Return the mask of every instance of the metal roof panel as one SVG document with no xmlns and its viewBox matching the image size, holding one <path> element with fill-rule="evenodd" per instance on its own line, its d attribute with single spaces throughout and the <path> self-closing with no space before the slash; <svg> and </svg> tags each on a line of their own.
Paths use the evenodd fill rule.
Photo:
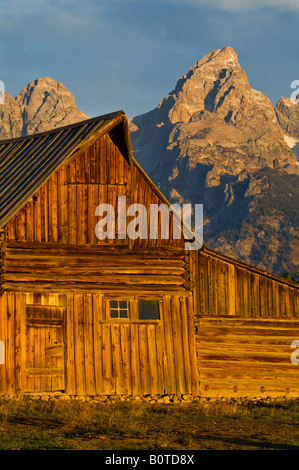
<svg viewBox="0 0 299 470">
<path fill-rule="evenodd" d="M 78 123 L 25 137 L 21 137 L 0 142 L 0 227 L 4 227 L 9 221 L 60 166 L 65 161 L 77 152 L 84 145 L 103 134 L 118 124 L 124 114 L 123 110 L 117 112 L 84 121 Z"/>
</svg>

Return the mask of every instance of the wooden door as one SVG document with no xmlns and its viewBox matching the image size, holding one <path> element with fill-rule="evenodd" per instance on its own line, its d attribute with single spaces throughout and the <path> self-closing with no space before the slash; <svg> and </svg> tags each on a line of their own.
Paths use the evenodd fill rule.
<svg viewBox="0 0 299 470">
<path fill-rule="evenodd" d="M 25 376 L 25 390 L 38 392 L 57 391 L 63 391 L 65 387 L 64 352 L 64 344 L 63 323 L 64 311 L 63 307 L 34 305 L 26 305 L 26 353 Z"/>
<path fill-rule="evenodd" d="M 103 370 L 102 383 L 103 389 L 101 393 L 106 394 L 128 395 L 159 394 L 164 394 L 166 390 L 163 352 L 164 342 L 163 324 L 151 324 L 139 323 L 125 324 L 111 323 L 102 325 L 102 340 L 103 344 L 102 349 Z"/>
</svg>

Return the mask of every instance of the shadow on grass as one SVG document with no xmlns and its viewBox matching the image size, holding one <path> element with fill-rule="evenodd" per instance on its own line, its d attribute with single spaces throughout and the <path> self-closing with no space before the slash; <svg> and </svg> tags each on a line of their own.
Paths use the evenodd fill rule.
<svg viewBox="0 0 299 470">
<path fill-rule="evenodd" d="M 56 419 L 48 417 L 35 417 L 13 416 L 8 418 L 7 417 L 6 422 L 10 424 L 14 424 L 24 426 L 34 426 L 35 428 L 46 429 L 56 429 L 63 425 L 63 423 Z"/>
<path fill-rule="evenodd" d="M 223 444 L 223 447 L 227 448 L 246 449 L 246 448 L 256 450 L 299 450 L 299 446 L 294 445 L 282 444 L 270 442 L 261 442 L 258 436 L 256 441 L 252 435 L 251 439 L 247 438 L 228 438 L 220 436 L 220 437 L 215 436 L 211 436 L 210 441 L 211 443 L 216 442 Z M 208 436 L 205 436 L 204 440 L 209 441 Z"/>
</svg>

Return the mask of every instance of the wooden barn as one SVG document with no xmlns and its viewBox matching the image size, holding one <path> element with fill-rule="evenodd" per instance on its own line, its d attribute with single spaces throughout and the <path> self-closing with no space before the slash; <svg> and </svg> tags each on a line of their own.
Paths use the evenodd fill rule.
<svg viewBox="0 0 299 470">
<path fill-rule="evenodd" d="M 129 237 L 126 229 L 133 217 L 125 218 L 117 203 L 120 197 L 126 208 L 139 203 L 147 207 L 168 203 L 132 156 L 127 120 L 123 112 L 119 111 L 73 125 L 34 135 L 0 142 L 0 395 L 59 392 L 69 395 L 136 395 L 249 396 L 299 395 L 299 363 L 291 362 L 292 342 L 299 339 L 299 292 L 298 285 L 214 252 L 205 245 L 199 250 L 186 250 L 184 238 L 173 237 L 175 218 L 171 213 L 170 237 L 163 237 L 162 217 L 157 219 L 156 237 L 150 236 L 150 224 L 145 224 L 147 232 L 143 236 Z M 99 239 L 95 230 L 100 219 L 97 208 L 100 204 L 110 204 L 118 221 L 114 238 Z"/>
</svg>

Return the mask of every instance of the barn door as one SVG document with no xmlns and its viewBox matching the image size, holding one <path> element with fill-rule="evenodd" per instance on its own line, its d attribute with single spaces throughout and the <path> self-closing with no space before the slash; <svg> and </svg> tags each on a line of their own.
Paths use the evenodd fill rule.
<svg viewBox="0 0 299 470">
<path fill-rule="evenodd" d="M 64 390 L 65 386 L 64 355 L 63 324 L 63 315 L 64 311 L 63 307 L 34 305 L 26 305 L 26 354 L 25 377 L 25 390 L 28 391 L 42 392 Z"/>
</svg>

